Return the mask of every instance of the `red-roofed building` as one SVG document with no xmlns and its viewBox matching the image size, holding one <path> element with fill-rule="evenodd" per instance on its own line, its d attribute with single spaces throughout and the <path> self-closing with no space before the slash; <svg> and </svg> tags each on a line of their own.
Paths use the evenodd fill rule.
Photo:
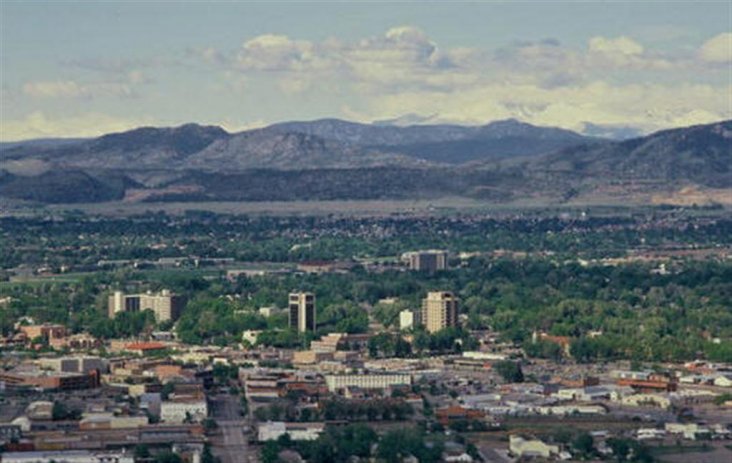
<svg viewBox="0 0 732 463">
<path fill-rule="evenodd" d="M 133 342 L 125 345 L 123 350 L 130 352 L 137 353 L 143 355 L 163 351 L 168 347 L 164 343 L 158 342 Z"/>
<path fill-rule="evenodd" d="M 481 420 L 485 418 L 485 414 L 482 410 L 469 409 L 459 406 L 452 406 L 445 408 L 436 410 L 435 412 L 437 419 L 443 426 L 447 426 L 453 422 L 460 421 Z"/>
</svg>

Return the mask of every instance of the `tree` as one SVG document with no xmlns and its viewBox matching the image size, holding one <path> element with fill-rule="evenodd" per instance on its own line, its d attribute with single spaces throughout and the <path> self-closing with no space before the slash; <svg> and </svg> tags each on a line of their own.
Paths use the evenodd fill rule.
<svg viewBox="0 0 732 463">
<path fill-rule="evenodd" d="M 565 444 L 569 444 L 572 440 L 573 434 L 570 428 L 564 427 L 560 427 L 553 433 L 552 437 L 554 441 L 560 443 Z"/>
<path fill-rule="evenodd" d="M 205 431 L 210 433 L 218 428 L 218 424 L 217 423 L 214 419 L 209 417 L 209 418 L 204 419 L 202 423 Z"/>
<path fill-rule="evenodd" d="M 65 420 L 78 420 L 81 416 L 81 411 L 76 409 L 69 409 L 63 402 L 55 401 L 52 408 L 52 418 L 54 421 Z"/>
<path fill-rule="evenodd" d="M 557 361 L 563 357 L 563 351 L 560 345 L 556 343 L 543 340 L 539 340 L 526 344 L 523 346 L 526 353 L 529 357 L 549 359 Z"/>
<path fill-rule="evenodd" d="M 505 381 L 511 383 L 519 383 L 524 381 L 524 377 L 523 372 L 521 366 L 519 362 L 507 361 L 499 361 L 494 364 L 493 367 L 496 372 L 498 372 Z"/>
<path fill-rule="evenodd" d="M 480 453 L 477 447 L 471 442 L 469 442 L 466 446 L 466 452 L 472 457 L 474 461 L 483 461 Z"/>
<path fill-rule="evenodd" d="M 204 447 L 201 457 L 201 463 L 220 463 L 220 459 L 212 454 L 210 444 L 205 444 Z"/>
<path fill-rule="evenodd" d="M 156 455 L 155 462 L 158 463 L 181 463 L 183 462 L 182 458 L 178 455 L 170 451 L 166 451 Z"/>
<path fill-rule="evenodd" d="M 222 363 L 215 363 L 213 366 L 212 372 L 215 380 L 220 384 L 224 385 L 231 379 L 236 379 L 238 375 L 239 367 L 232 365 L 233 366 L 226 365 Z"/>
<path fill-rule="evenodd" d="M 145 444 L 139 444 L 135 446 L 134 451 L 134 457 L 137 459 L 150 457 L 150 452 L 148 446 Z"/>
<path fill-rule="evenodd" d="M 430 336 L 425 330 L 419 330 L 414 333 L 413 341 L 415 350 L 420 353 L 425 351 L 429 349 L 430 345 Z"/>
<path fill-rule="evenodd" d="M 449 425 L 450 429 L 451 429 L 457 432 L 464 432 L 468 430 L 469 426 L 469 422 L 466 420 L 458 420 L 451 422 Z"/>
<path fill-rule="evenodd" d="M 168 400 L 169 396 L 174 392 L 175 388 L 175 384 L 172 382 L 168 382 L 163 385 L 163 386 L 161 390 L 161 398 L 164 400 Z"/>
<path fill-rule="evenodd" d="M 620 438 L 611 438 L 606 441 L 608 445 L 612 451 L 615 458 L 619 463 L 627 461 L 631 448 L 631 446 L 628 439 Z"/>
<path fill-rule="evenodd" d="M 574 438 L 572 442 L 572 447 L 584 457 L 589 457 L 595 454 L 595 450 L 594 445 L 594 441 L 591 435 L 587 433 L 581 433 Z"/>
<path fill-rule="evenodd" d="M 40 346 L 47 347 L 49 343 L 48 342 L 48 338 L 43 336 L 39 335 L 30 340 L 30 344 L 34 346 Z"/>
<path fill-rule="evenodd" d="M 357 424 L 347 426 L 339 432 L 334 433 L 333 437 L 338 444 L 338 461 L 344 461 L 351 456 L 356 456 L 362 458 L 370 457 L 372 444 L 378 440 L 378 436 L 375 431 L 366 425 Z"/>
<path fill-rule="evenodd" d="M 377 456 L 389 463 L 399 463 L 406 457 L 411 455 L 417 458 L 420 463 L 431 463 L 440 461 L 444 446 L 440 441 L 433 441 L 430 446 L 426 445 L 424 434 L 418 430 L 402 429 L 398 429 L 385 433 L 378 445 Z"/>
<path fill-rule="evenodd" d="M 260 455 L 263 463 L 277 463 L 279 456 L 280 448 L 277 442 L 272 440 L 266 442 L 262 448 Z"/>
<path fill-rule="evenodd" d="M 408 309 L 408 305 L 402 301 L 397 301 L 397 302 L 389 304 L 380 303 L 375 306 L 372 313 L 375 319 L 381 323 L 387 328 L 391 327 L 393 324 L 398 326 L 399 314 L 402 310 Z"/>
</svg>

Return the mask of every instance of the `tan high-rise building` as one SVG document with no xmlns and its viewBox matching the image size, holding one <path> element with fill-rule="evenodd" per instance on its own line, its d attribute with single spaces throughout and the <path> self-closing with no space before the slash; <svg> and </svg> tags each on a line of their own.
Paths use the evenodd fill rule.
<svg viewBox="0 0 732 463">
<path fill-rule="evenodd" d="M 176 295 L 167 290 L 164 290 L 158 293 L 125 294 L 120 291 L 116 291 L 108 298 L 108 313 L 110 318 L 114 318 L 118 312 L 137 312 L 147 310 L 152 310 L 155 315 L 156 322 L 160 322 L 177 319 L 185 305 L 185 299 L 181 296 Z"/>
<path fill-rule="evenodd" d="M 289 312 L 289 326 L 296 329 L 298 332 L 315 331 L 317 326 L 316 316 L 315 295 L 311 293 L 303 292 L 298 293 L 290 293 L 288 306 Z"/>
<path fill-rule="evenodd" d="M 423 301 L 422 310 L 422 322 L 425 328 L 428 332 L 433 333 L 452 326 L 457 326 L 458 310 L 458 300 L 452 292 L 429 292 Z"/>
</svg>

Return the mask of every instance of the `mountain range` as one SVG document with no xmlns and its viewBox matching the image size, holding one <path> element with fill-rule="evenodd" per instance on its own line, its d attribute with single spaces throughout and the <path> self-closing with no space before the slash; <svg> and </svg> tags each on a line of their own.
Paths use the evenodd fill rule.
<svg viewBox="0 0 732 463">
<path fill-rule="evenodd" d="M 642 203 L 674 196 L 681 187 L 694 192 L 711 191 L 716 202 L 732 189 L 732 121 L 674 129 L 620 141 L 598 137 L 590 137 L 559 128 L 535 126 L 512 119 L 476 126 L 442 124 L 410 125 L 392 120 L 367 125 L 332 118 L 303 122 L 286 122 L 233 134 L 219 127 L 188 124 L 173 128 L 146 127 L 84 140 L 52 139 L 0 144 L 0 197 L 46 203 L 65 203 L 102 201 L 359 199 L 432 198 L 443 196 L 467 196 L 493 202 L 536 200 L 552 202 L 604 199 L 624 201 L 629 196 Z"/>
</svg>

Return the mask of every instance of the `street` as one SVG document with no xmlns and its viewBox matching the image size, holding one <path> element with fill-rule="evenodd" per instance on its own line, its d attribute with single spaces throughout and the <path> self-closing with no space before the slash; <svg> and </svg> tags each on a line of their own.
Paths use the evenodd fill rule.
<svg viewBox="0 0 732 463">
<path fill-rule="evenodd" d="M 212 416 L 218 424 L 221 434 L 212 437 L 211 441 L 213 454 L 221 459 L 222 463 L 259 463 L 258 449 L 249 447 L 247 435 L 244 433 L 249 431 L 251 425 L 248 417 L 240 417 L 240 410 L 239 397 L 235 395 L 221 394 L 211 399 Z"/>
</svg>

